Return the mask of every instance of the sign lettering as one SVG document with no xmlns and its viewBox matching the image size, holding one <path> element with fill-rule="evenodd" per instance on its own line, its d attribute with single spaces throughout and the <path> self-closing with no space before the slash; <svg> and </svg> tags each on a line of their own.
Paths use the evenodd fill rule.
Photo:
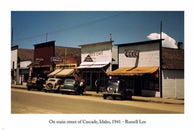
<svg viewBox="0 0 195 130">
<path fill-rule="evenodd" d="M 63 62 L 63 58 L 59 57 L 51 57 L 51 62 Z"/>
<path fill-rule="evenodd" d="M 125 52 L 124 52 L 126 57 L 138 57 L 139 55 L 139 50 L 125 50 Z"/>
<path fill-rule="evenodd" d="M 97 51 L 99 52 L 94 52 L 88 54 L 91 56 L 98 56 L 103 55 L 103 51 Z"/>
</svg>

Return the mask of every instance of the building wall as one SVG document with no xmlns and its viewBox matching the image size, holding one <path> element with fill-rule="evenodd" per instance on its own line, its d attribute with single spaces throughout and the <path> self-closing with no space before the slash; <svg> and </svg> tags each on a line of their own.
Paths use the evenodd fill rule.
<svg viewBox="0 0 195 130">
<path fill-rule="evenodd" d="M 111 63 L 112 59 L 112 43 L 110 42 L 105 42 L 107 43 L 100 44 L 96 44 L 86 45 L 82 46 L 81 53 L 81 62 L 83 62 L 87 56 L 88 54 L 91 57 L 94 62 L 101 62 L 110 61 Z"/>
<path fill-rule="evenodd" d="M 126 57 L 125 55 L 125 51 L 128 50 L 138 50 L 139 52 L 138 66 L 159 66 L 160 62 L 159 64 L 159 44 L 157 43 L 149 43 L 147 44 L 140 44 L 124 46 L 119 46 L 119 67 L 131 67 L 135 66 L 136 62 L 136 57 Z"/>
<path fill-rule="evenodd" d="M 18 60 L 17 62 L 18 58 L 17 60 L 18 56 L 18 49 L 14 50 L 12 50 L 11 53 L 11 69 L 15 69 L 17 68 L 17 64 Z M 15 68 L 13 68 L 13 67 L 14 67 Z"/>
<path fill-rule="evenodd" d="M 162 87 L 163 89 L 162 94 L 163 92 L 163 97 L 167 98 L 171 98 L 184 99 L 184 70 L 163 70 L 162 73 L 163 74 L 162 77 Z"/>
<path fill-rule="evenodd" d="M 36 61 L 38 59 L 42 59 L 43 61 L 42 60 L 40 64 L 43 65 L 51 65 L 51 57 L 55 56 L 55 45 L 54 43 L 56 42 L 51 41 L 53 42 L 43 43 L 35 45 L 34 54 L 34 61 Z"/>
<path fill-rule="evenodd" d="M 20 68 L 28 68 L 28 64 L 29 65 L 33 62 L 31 61 L 21 61 L 20 64 Z"/>
<path fill-rule="evenodd" d="M 58 64 L 76 64 L 78 66 L 81 62 L 81 49 L 79 48 L 66 47 L 62 47 L 56 46 L 55 49 L 55 56 L 57 57 L 61 57 L 63 60 L 63 62 L 58 62 Z"/>
<path fill-rule="evenodd" d="M 113 60 L 112 63 L 114 64 L 118 64 L 118 47 L 117 46 L 113 46 L 112 49 L 112 56 Z"/>
</svg>

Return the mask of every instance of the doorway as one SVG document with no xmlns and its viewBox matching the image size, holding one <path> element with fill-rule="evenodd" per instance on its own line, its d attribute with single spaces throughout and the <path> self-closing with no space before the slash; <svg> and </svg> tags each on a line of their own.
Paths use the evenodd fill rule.
<svg viewBox="0 0 195 130">
<path fill-rule="evenodd" d="M 140 76 L 133 76 L 134 80 L 134 95 L 137 96 L 141 96 L 142 94 L 141 95 L 142 85 L 142 77 Z"/>
</svg>

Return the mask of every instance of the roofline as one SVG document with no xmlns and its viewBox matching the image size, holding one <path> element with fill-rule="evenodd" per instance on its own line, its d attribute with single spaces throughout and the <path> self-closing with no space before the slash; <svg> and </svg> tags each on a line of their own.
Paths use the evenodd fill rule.
<svg viewBox="0 0 195 130">
<path fill-rule="evenodd" d="M 90 45 L 98 44 L 102 44 L 106 43 L 111 42 L 111 43 L 115 41 L 102 41 L 104 42 L 99 42 L 86 44 L 82 45 L 77 45 L 80 47 Z"/>
<path fill-rule="evenodd" d="M 54 41 L 49 41 L 41 43 L 34 44 L 33 46 L 41 46 L 43 44 L 50 43 L 54 43 L 55 45 L 55 41 L 53 40 Z"/>
<path fill-rule="evenodd" d="M 57 47 L 67 48 L 80 49 L 79 47 L 74 47 L 62 46 L 54 46 Z"/>
<path fill-rule="evenodd" d="M 117 46 L 125 46 L 130 45 L 141 44 L 145 44 L 151 42 L 156 42 L 164 40 L 165 39 L 158 39 L 156 40 L 152 40 L 144 41 L 136 42 L 128 43 L 116 44 L 113 45 Z"/>
<path fill-rule="evenodd" d="M 177 50 L 184 51 L 184 49 L 172 48 L 167 47 L 163 47 L 161 48 L 168 49 Z"/>
<path fill-rule="evenodd" d="M 18 50 L 32 50 L 33 51 L 35 49 L 23 48 L 18 48 Z"/>
</svg>

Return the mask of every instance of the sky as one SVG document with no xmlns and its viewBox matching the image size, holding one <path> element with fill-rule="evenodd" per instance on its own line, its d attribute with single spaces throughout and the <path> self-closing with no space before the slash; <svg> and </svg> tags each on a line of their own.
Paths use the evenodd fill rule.
<svg viewBox="0 0 195 130">
<path fill-rule="evenodd" d="M 55 44 L 57 46 L 80 47 L 78 45 L 107 41 L 110 40 L 110 32 L 112 35 L 113 44 L 117 44 L 137 42 L 142 41 L 152 40 L 156 38 L 160 31 L 160 21 L 162 21 L 162 30 L 164 35 L 167 39 L 171 39 L 170 44 L 177 44 L 177 42 L 184 42 L 184 11 L 11 11 L 11 26 L 13 29 L 13 41 L 12 45 L 19 45 L 19 48 L 28 48 L 33 49 L 35 44 L 42 43 L 48 41 L 56 41 Z"/>
</svg>

